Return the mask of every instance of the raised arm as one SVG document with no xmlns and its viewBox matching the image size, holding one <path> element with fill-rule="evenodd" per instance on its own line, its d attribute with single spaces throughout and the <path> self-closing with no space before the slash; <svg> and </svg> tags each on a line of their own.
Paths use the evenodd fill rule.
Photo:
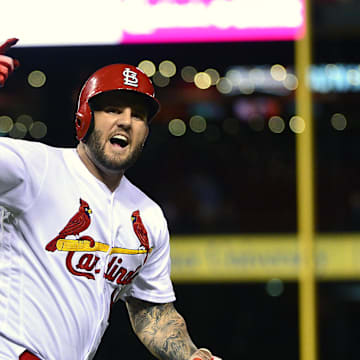
<svg viewBox="0 0 360 360">
<path fill-rule="evenodd" d="M 18 40 L 19 39 L 13 38 L 6 40 L 1 46 L 0 44 L 0 87 L 4 86 L 5 83 L 8 77 L 19 65 L 19 61 L 8 56 L 4 55 L 10 47 L 16 44 Z"/>
<path fill-rule="evenodd" d="M 185 321 L 181 315 L 176 310 L 172 303 L 160 304 L 156 304 L 147 302 L 133 298 L 127 298 L 127 307 L 131 323 L 134 331 L 141 341 L 156 358 L 162 360 L 188 360 L 193 359 L 204 360 L 219 359 L 212 356 L 209 350 L 203 349 L 198 349 L 193 343 L 188 333 Z"/>
</svg>

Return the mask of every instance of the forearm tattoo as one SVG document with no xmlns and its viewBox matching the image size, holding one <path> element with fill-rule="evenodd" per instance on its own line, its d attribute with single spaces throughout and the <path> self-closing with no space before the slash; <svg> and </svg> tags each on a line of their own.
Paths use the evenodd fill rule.
<svg viewBox="0 0 360 360">
<path fill-rule="evenodd" d="M 190 338 L 183 317 L 177 312 L 172 303 L 162 304 L 155 304 L 131 298 L 127 302 L 127 306 L 132 326 L 135 332 L 139 338 L 153 355 L 158 359 L 163 360 L 188 360 L 197 349 Z"/>
</svg>

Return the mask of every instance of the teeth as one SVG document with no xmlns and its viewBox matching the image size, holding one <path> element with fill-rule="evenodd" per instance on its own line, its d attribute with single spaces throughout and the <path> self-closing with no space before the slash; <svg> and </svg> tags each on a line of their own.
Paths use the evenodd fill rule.
<svg viewBox="0 0 360 360">
<path fill-rule="evenodd" d="M 114 136 L 110 139 L 110 142 L 113 144 L 117 144 L 124 148 L 125 147 L 129 144 L 129 141 L 127 137 L 123 135 L 119 134 L 118 134 Z"/>
<path fill-rule="evenodd" d="M 129 140 L 123 135 L 116 135 L 112 138 L 120 140 L 127 142 Z"/>
</svg>

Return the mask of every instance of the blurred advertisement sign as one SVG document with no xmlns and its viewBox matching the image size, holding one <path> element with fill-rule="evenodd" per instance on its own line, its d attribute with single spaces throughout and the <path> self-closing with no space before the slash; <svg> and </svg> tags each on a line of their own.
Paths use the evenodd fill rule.
<svg viewBox="0 0 360 360">
<path fill-rule="evenodd" d="M 296 234 L 283 235 L 267 234 L 262 235 L 250 234 L 243 235 L 173 236 L 171 241 L 172 275 L 173 280 L 180 283 L 203 282 L 223 282 L 266 281 L 274 277 L 286 281 L 297 281 L 299 273 L 300 256 Z M 322 281 L 335 280 L 358 280 L 360 270 L 360 237 L 358 233 L 352 234 L 322 234 L 316 236 L 316 273 L 317 279 Z"/>
<path fill-rule="evenodd" d="M 21 39 L 21 46 L 88 45 L 125 43 L 123 44 L 195 42 L 264 41 L 291 40 L 302 38 L 305 30 L 305 0 L 137 0 L 104 0 L 100 5 L 98 1 L 86 0 L 54 2 L 43 0 L 26 1 L 20 0 L 21 14 L 16 12 L 16 21 L 10 16 L 2 19 L 2 27 L 8 34 L 1 33 L 3 37 L 17 37 Z"/>
</svg>

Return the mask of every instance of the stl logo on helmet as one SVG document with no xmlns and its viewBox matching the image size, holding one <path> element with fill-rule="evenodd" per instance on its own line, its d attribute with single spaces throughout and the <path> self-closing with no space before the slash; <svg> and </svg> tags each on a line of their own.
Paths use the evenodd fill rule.
<svg viewBox="0 0 360 360">
<path fill-rule="evenodd" d="M 129 69 L 131 68 L 125 68 L 123 72 L 124 80 L 124 85 L 130 85 L 128 86 L 138 87 L 138 83 L 139 81 L 137 77 L 137 73 L 131 70 Z"/>
</svg>

